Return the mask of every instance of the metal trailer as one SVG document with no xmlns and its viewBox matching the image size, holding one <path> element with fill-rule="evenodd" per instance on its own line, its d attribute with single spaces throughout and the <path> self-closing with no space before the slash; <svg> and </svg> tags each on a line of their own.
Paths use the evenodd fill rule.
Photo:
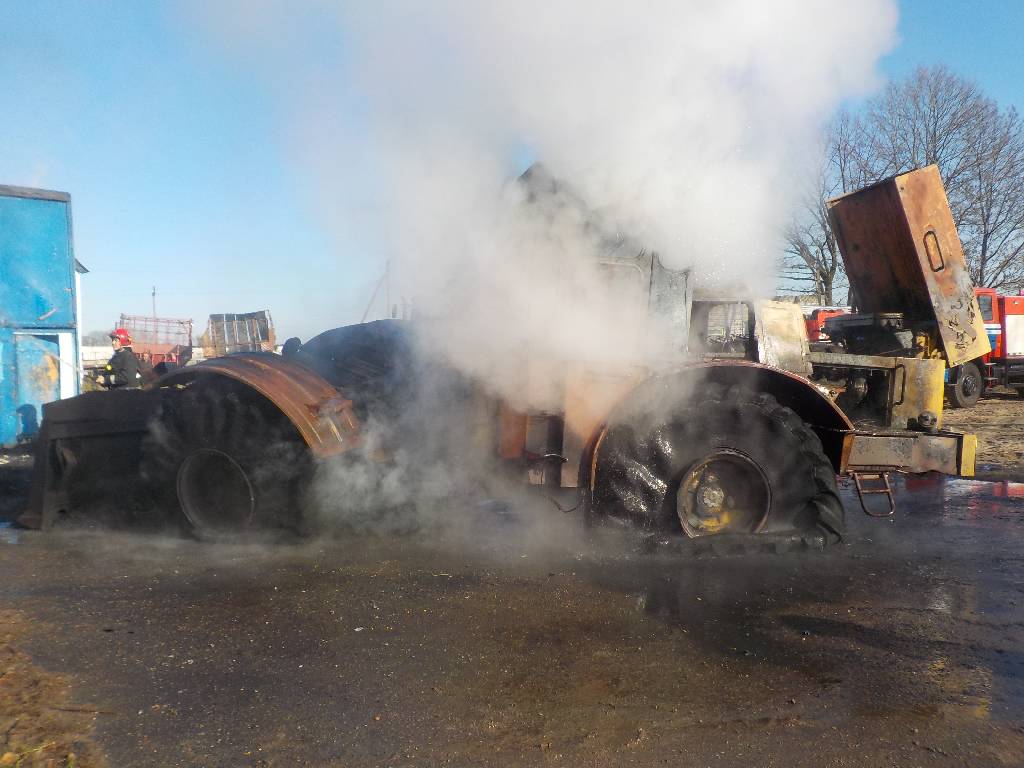
<svg viewBox="0 0 1024 768">
<path fill-rule="evenodd" d="M 309 522 L 306 492 L 315 473 L 327 462 L 365 478 L 402 460 L 412 476 L 441 465 L 516 482 L 578 507 L 587 520 L 616 518 L 647 530 L 688 539 L 787 541 L 819 546 L 840 539 L 845 515 L 837 493 L 837 474 L 893 470 L 973 474 L 973 436 L 937 430 L 921 413 L 942 407 L 932 401 L 936 373 L 941 393 L 941 360 L 887 361 L 886 429 L 858 429 L 825 387 L 810 381 L 812 366 L 798 306 L 694 296 L 690 271 L 665 268 L 659 256 L 612 232 L 600 232 L 596 217 L 584 209 L 576 218 L 602 245 L 599 270 L 623 289 L 617 294 L 638 319 L 637 340 L 656 322 L 671 345 L 656 355 L 637 355 L 632 362 L 544 359 L 523 350 L 503 391 L 520 393 L 515 402 L 495 396 L 491 387 L 447 368 L 443 353 L 418 342 L 429 321 L 379 321 L 328 330 L 289 355 L 251 354 L 224 357 L 172 372 L 145 390 L 91 394 L 45 407 L 27 523 L 47 527 L 65 513 L 108 505 L 117 515 L 179 525 L 199 535 L 263 526 L 303 529 Z M 583 205 L 559 183 L 535 167 L 525 175 L 526 203 L 544 212 L 558 205 Z M 872 361 L 829 359 L 831 366 Z"/>
<path fill-rule="evenodd" d="M 127 329 L 133 342 L 132 348 L 135 354 L 153 366 L 162 364 L 168 367 L 174 367 L 186 364 L 192 358 L 193 338 L 193 325 L 191 319 L 182 319 L 120 314 L 116 327 Z"/>
<path fill-rule="evenodd" d="M 272 319 L 268 309 L 254 312 L 237 314 L 233 313 L 210 315 L 206 331 L 202 334 L 199 344 L 207 358 L 243 352 L 274 352 L 276 345 L 276 336 Z"/>
<path fill-rule="evenodd" d="M 0 185 L 0 447 L 30 441 L 37 436 L 42 404 L 79 394 L 78 275 L 87 270 L 75 261 L 73 250 L 70 195 L 61 192 Z"/>
</svg>

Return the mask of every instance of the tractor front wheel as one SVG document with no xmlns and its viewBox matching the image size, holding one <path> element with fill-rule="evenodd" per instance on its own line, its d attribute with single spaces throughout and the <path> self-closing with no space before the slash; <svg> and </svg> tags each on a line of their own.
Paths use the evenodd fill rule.
<svg viewBox="0 0 1024 768">
<path fill-rule="evenodd" d="M 214 380 L 194 382 L 185 389 L 166 391 L 160 412 L 143 443 L 142 473 L 156 502 L 169 518 L 197 537 L 206 538 L 257 530 L 298 528 L 302 520 L 301 507 L 310 464 L 307 448 L 292 424 L 264 397 L 230 381 Z"/>
<path fill-rule="evenodd" d="M 642 526 L 661 531 L 677 531 L 690 538 L 722 534 L 767 534 L 796 535 L 813 544 L 837 542 L 844 528 L 844 511 L 838 496 L 835 471 L 825 455 L 817 435 L 790 409 L 779 404 L 771 395 L 714 384 L 669 408 L 627 410 L 612 422 L 596 450 L 594 490 L 591 496 L 592 512 L 631 519 Z"/>
</svg>

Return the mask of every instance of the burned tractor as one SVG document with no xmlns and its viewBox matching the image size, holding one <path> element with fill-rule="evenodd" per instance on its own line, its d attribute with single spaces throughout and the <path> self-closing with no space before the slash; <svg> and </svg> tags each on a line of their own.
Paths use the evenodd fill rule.
<svg viewBox="0 0 1024 768">
<path fill-rule="evenodd" d="M 939 431 L 936 424 L 898 409 L 920 400 L 917 375 L 897 377 L 898 395 L 887 402 L 889 422 L 885 431 L 858 431 L 827 388 L 808 380 L 823 360 L 810 355 L 796 305 L 694 296 L 690 271 L 668 269 L 657 255 L 616 237 L 602 237 L 601 266 L 614 280 L 624 277 L 631 287 L 625 292 L 666 335 L 671 350 L 625 362 L 521 358 L 516 381 L 505 388 L 525 394 L 514 402 L 453 369 L 423 340 L 423 324 L 393 320 L 341 327 L 316 336 L 290 355 L 244 354 L 219 358 L 172 372 L 142 391 L 92 393 L 45 406 L 28 522 L 43 527 L 80 510 L 113 508 L 118 516 L 180 525 L 198 534 L 264 527 L 302 529 L 316 516 L 308 491 L 319 469 L 329 464 L 354 473 L 401 460 L 412 467 L 472 461 L 475 470 L 518 481 L 554 498 L 571 496 L 586 519 L 619 519 L 651 531 L 692 539 L 760 536 L 821 545 L 841 538 L 845 516 L 837 491 L 837 474 L 896 470 L 973 474 L 972 436 Z M 536 170 L 526 176 L 534 195 L 561 195 L 557 184 Z M 826 361 L 837 370 L 849 362 L 840 355 Z"/>
</svg>

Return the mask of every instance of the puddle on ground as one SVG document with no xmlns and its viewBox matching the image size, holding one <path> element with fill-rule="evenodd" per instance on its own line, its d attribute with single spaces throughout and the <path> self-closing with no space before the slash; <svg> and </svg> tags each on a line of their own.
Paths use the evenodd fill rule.
<svg viewBox="0 0 1024 768">
<path fill-rule="evenodd" d="M 926 514 L 939 512 L 945 517 L 960 520 L 967 520 L 988 518 L 1014 519 L 1024 512 L 1024 482 L 969 480 L 949 477 L 935 473 L 926 475 L 895 477 L 893 484 L 897 500 L 897 511 L 915 514 Z"/>
</svg>

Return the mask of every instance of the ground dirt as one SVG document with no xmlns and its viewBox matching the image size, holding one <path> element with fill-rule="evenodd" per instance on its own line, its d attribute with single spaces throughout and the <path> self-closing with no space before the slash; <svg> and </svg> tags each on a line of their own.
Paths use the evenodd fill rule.
<svg viewBox="0 0 1024 768">
<path fill-rule="evenodd" d="M 91 741 L 92 726 L 99 710 L 71 702 L 71 686 L 68 677 L 48 672 L 34 665 L 28 655 L 19 646 L 28 631 L 46 631 L 46 625 L 28 620 L 22 612 L 0 608 L 0 766 L 27 768 L 34 766 L 60 766 L 64 768 L 100 768 L 107 764 Z"/>
<path fill-rule="evenodd" d="M 967 482 L 931 475 L 896 479 L 897 516 L 877 521 L 853 513 L 857 501 L 844 489 L 850 527 L 845 542 L 826 551 L 728 557 L 693 556 L 626 531 L 589 531 L 569 512 L 462 513 L 458 534 L 327 538 L 313 541 L 205 543 L 172 536 L 66 528 L 46 533 L 4 527 L 27 501 L 30 454 L 0 454 L 0 747 L 0 767 L 205 766 L 589 766 L 800 766 L 1017 767 L 1024 764 L 1024 517 L 1023 399 L 1005 393 L 964 411 L 947 411 L 947 426 L 978 432 L 980 465 L 998 467 L 1001 482 Z"/>
<path fill-rule="evenodd" d="M 83 765 L 134 766 L 513 766 L 718 766 L 722 768 L 863 766 L 1018 767 L 1024 748 L 1024 484 L 955 481 L 933 476 L 896 481 L 898 516 L 884 521 L 852 515 L 845 543 L 824 552 L 694 557 L 617 530 L 588 532 L 569 512 L 479 514 L 454 534 L 209 544 L 168 536 L 90 530 L 15 531 L 0 543 L 0 640 L 9 688 L 0 691 L 5 721 L 18 718 L 7 747 L 27 765 Z M 52 742 L 51 753 L 24 753 Z"/>
<path fill-rule="evenodd" d="M 973 407 L 964 409 L 945 408 L 943 415 L 943 424 L 945 428 L 978 434 L 978 451 L 979 477 L 993 472 L 1024 475 L 1024 399 L 1012 390 L 997 389 L 990 392 Z"/>
</svg>

